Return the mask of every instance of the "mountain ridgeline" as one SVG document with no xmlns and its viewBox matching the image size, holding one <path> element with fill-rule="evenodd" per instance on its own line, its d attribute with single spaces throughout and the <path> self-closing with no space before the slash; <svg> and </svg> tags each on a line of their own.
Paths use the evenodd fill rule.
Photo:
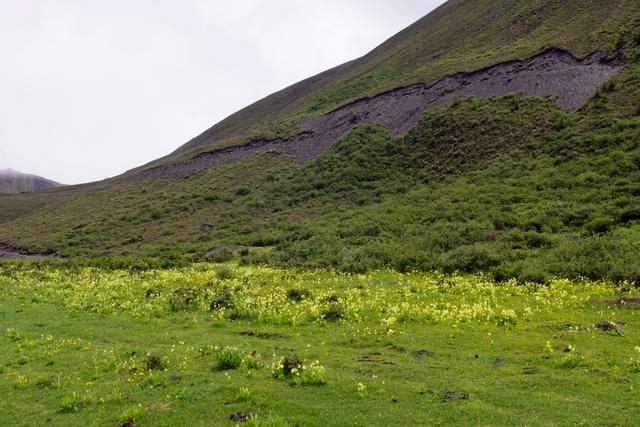
<svg viewBox="0 0 640 427">
<path fill-rule="evenodd" d="M 553 276 L 603 278 L 640 284 L 640 121 L 640 3 L 636 1 L 517 0 L 451 0 L 365 56 L 278 92 L 229 117 L 167 156 L 112 179 L 65 192 L 49 204 L 35 204 L 33 209 L 13 209 L 0 226 L 0 243 L 9 247 L 70 257 L 66 262 L 99 263 L 116 267 L 180 264 L 205 259 L 219 260 L 242 248 L 242 262 L 360 272 L 385 267 L 401 270 L 486 272 L 498 279 L 544 282 Z M 17 196 L 9 201 L 17 207 L 26 200 Z"/>
</svg>

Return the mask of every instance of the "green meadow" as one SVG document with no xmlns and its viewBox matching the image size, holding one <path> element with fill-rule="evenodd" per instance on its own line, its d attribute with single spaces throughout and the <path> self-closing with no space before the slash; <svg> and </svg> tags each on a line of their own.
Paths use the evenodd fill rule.
<svg viewBox="0 0 640 427">
<path fill-rule="evenodd" d="M 361 274 L 286 270 L 230 264 L 195 264 L 183 268 L 135 271 L 4 263 L 0 277 L 0 377 L 0 418 L 9 425 L 198 425 L 312 426 L 319 425 L 633 425 L 640 417 L 640 291 L 623 282 L 554 279 L 544 285 L 494 281 L 490 276 L 381 272 Z"/>
</svg>

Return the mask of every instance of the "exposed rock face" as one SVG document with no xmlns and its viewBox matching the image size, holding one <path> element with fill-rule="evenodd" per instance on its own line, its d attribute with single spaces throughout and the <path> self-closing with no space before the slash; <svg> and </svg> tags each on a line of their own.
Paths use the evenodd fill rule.
<svg viewBox="0 0 640 427">
<path fill-rule="evenodd" d="M 402 135 L 415 126 L 425 110 L 446 104 L 457 98 L 479 97 L 486 98 L 506 95 L 512 93 L 521 93 L 526 96 L 556 96 L 559 106 L 567 110 L 578 110 L 596 91 L 598 86 L 616 74 L 620 67 L 616 60 L 606 60 L 601 53 L 597 52 L 584 59 L 577 59 L 567 51 L 552 49 L 526 60 L 506 62 L 473 72 L 447 76 L 431 86 L 420 84 L 400 88 L 369 98 L 365 98 L 346 105 L 322 116 L 302 119 L 300 125 L 309 131 L 292 138 L 276 140 L 255 140 L 246 145 L 220 149 L 200 154 L 189 160 L 171 165 L 155 167 L 125 178 L 126 181 L 184 176 L 213 166 L 232 163 L 250 155 L 276 150 L 293 157 L 301 163 L 314 159 L 342 135 L 359 123 L 378 123 L 387 127 L 393 135 Z"/>
</svg>

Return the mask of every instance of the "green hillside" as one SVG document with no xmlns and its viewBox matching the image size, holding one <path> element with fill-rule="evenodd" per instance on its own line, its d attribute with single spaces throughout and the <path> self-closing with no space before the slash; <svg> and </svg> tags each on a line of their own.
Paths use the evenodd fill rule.
<svg viewBox="0 0 640 427">
<path fill-rule="evenodd" d="M 588 277 L 640 281 L 640 261 L 635 254 L 640 247 L 640 127 L 639 2 L 631 1 L 560 2 L 484 1 L 464 2 L 453 0 L 361 59 L 276 94 L 212 128 L 207 135 L 183 147 L 177 157 L 161 160 L 166 164 L 189 157 L 188 149 L 213 142 L 226 145 L 243 142 L 243 136 L 221 141 L 239 129 L 257 129 L 276 115 L 287 120 L 275 129 L 263 128 L 266 140 L 289 137 L 299 132 L 293 120 L 303 114 L 319 114 L 354 98 L 419 81 L 431 83 L 455 71 L 477 69 L 509 59 L 526 57 L 559 46 L 582 58 L 599 49 L 616 58 L 622 69 L 577 112 L 563 111 L 553 99 L 508 95 L 486 99 L 456 100 L 426 111 L 415 128 L 403 136 L 393 135 L 380 124 L 361 123 L 344 134 L 323 153 L 302 165 L 276 148 L 211 167 L 143 180 L 133 171 L 118 180 L 96 184 L 73 197 L 28 213 L 0 226 L 0 244 L 56 253 L 78 259 L 102 257 L 102 263 L 176 265 L 206 258 L 223 259 L 230 255 L 223 249 L 245 247 L 243 262 L 362 271 L 386 267 L 399 270 L 486 271 L 499 278 L 544 281 L 553 276 Z"/>
</svg>

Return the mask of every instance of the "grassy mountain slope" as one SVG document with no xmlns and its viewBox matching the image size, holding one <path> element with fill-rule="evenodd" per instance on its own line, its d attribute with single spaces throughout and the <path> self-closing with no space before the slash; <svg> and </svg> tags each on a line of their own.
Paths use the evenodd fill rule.
<svg viewBox="0 0 640 427">
<path fill-rule="evenodd" d="M 578 0 L 539 0 L 527 1 L 505 0 L 450 0 L 433 12 L 387 41 L 364 57 L 287 88 L 256 103 L 222 121 L 178 149 L 174 154 L 184 154 L 192 150 L 201 150 L 209 144 L 225 143 L 232 136 L 250 133 L 257 128 L 269 128 L 290 118 L 323 113 L 355 99 L 400 86 L 420 82 L 430 84 L 447 75 L 463 71 L 469 71 L 509 60 L 527 58 L 549 47 L 564 48 L 580 58 L 598 50 L 613 53 L 618 47 L 617 29 L 632 15 L 640 11 L 640 4 L 632 0 L 600 0 L 585 2 Z"/>
<path fill-rule="evenodd" d="M 11 221 L 25 215 L 43 208 L 49 205 L 55 206 L 57 204 L 77 196 L 86 190 L 94 188 L 97 184 L 86 184 L 84 185 L 64 186 L 31 192 L 15 194 L 9 193 L 0 193 L 0 224 Z"/>
<path fill-rule="evenodd" d="M 177 264 L 204 258 L 210 249 L 224 245 L 250 246 L 244 262 L 363 271 L 385 266 L 401 270 L 487 271 L 500 278 L 544 281 L 552 275 L 640 281 L 640 145 L 640 19 L 628 15 L 625 23 L 612 25 L 623 13 L 638 7 L 638 2 L 607 2 L 608 8 L 595 9 L 572 1 L 539 3 L 521 2 L 450 2 L 373 53 L 387 58 L 376 67 L 397 70 L 389 84 L 403 84 L 420 74 L 482 65 L 521 51 L 504 49 L 521 39 L 538 49 L 551 45 L 564 45 L 585 56 L 599 42 L 602 49 L 612 46 L 624 56 L 623 69 L 578 112 L 565 112 L 551 99 L 525 98 L 516 94 L 498 98 L 459 100 L 426 112 L 416 127 L 405 136 L 395 138 L 381 125 L 363 124 L 349 131 L 316 159 L 301 165 L 276 150 L 182 177 L 98 185 L 73 198 L 23 216 L 0 227 L 0 243 L 77 257 L 109 257 L 108 262 Z M 478 47 L 492 53 L 486 60 L 474 53 L 472 39 L 447 39 L 453 45 L 465 46 L 465 55 L 432 58 L 434 62 L 422 71 L 403 62 L 402 47 L 420 49 L 426 21 L 434 34 L 462 31 L 466 16 L 488 16 L 483 33 L 477 24 Z M 578 32 L 571 34 L 557 20 L 567 18 L 569 4 L 574 6 L 575 19 L 566 22 Z M 340 70 L 333 70 L 336 88 L 350 87 Z M 462 13 L 460 20 L 443 30 L 455 9 Z M 364 58 L 347 67 L 364 67 Z"/>
<path fill-rule="evenodd" d="M 202 258 L 208 250 L 222 243 L 252 246 L 247 260 L 310 267 L 330 267 L 357 272 L 387 265 L 401 270 L 490 271 L 498 277 L 516 277 L 542 280 L 551 275 L 623 278 L 640 281 L 640 261 L 636 255 L 640 245 L 640 118 L 637 111 L 625 112 L 625 106 L 640 103 L 640 66 L 631 66 L 603 88 L 580 113 L 567 113 L 556 107 L 553 101 L 515 96 L 485 100 L 466 100 L 426 112 L 420 124 L 404 138 L 394 139 L 381 125 L 362 125 L 349 133 L 318 158 L 302 167 L 276 152 L 248 158 L 234 164 L 211 169 L 182 180 L 158 181 L 112 186 L 85 194 L 57 207 L 17 220 L 0 230 L 0 241 L 17 246 L 58 250 L 67 255 L 95 256 L 100 255 L 160 256 L 165 262 Z M 215 224 L 214 230 L 200 231 L 202 223 Z"/>
</svg>

